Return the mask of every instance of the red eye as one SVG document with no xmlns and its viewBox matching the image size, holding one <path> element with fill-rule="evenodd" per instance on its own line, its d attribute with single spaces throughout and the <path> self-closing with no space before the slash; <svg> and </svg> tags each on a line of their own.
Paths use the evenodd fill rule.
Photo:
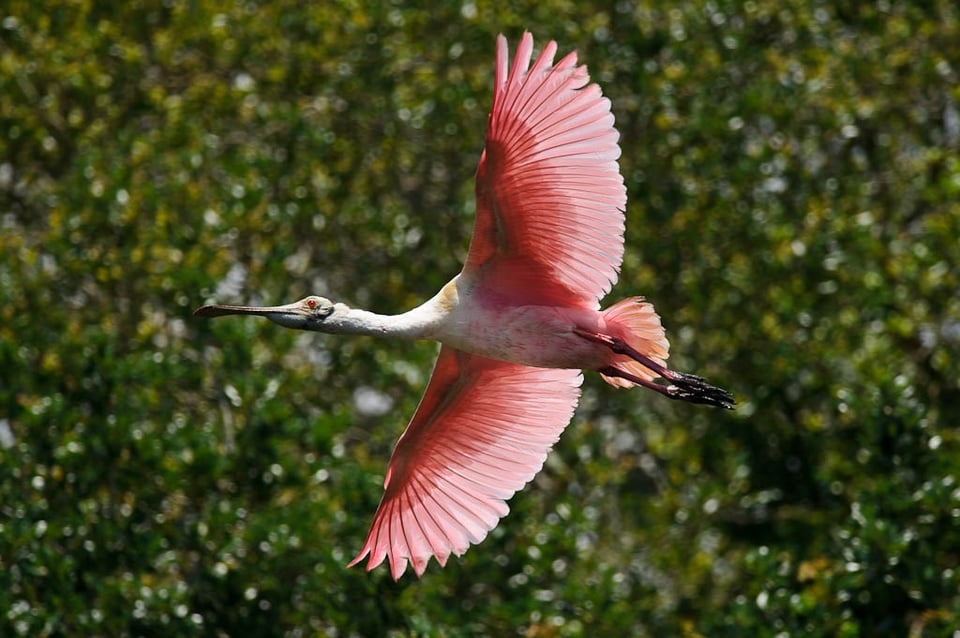
<svg viewBox="0 0 960 638">
<path fill-rule="evenodd" d="M 316 307 L 317 305 L 317 300 L 315 299 L 311 299 L 307 300 L 306 305 L 311 309 Z"/>
</svg>

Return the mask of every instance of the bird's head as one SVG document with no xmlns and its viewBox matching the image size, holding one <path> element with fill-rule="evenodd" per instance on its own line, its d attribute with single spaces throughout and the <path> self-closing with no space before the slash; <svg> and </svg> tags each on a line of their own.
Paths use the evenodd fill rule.
<svg viewBox="0 0 960 638">
<path fill-rule="evenodd" d="M 255 315 L 265 317 L 276 323 L 289 328 L 308 330 L 322 330 L 322 326 L 325 320 L 335 312 L 335 304 L 328 299 L 318 296 L 312 295 L 287 305 L 261 307 L 214 304 L 202 306 L 194 312 L 195 316 L 214 318 L 229 315 Z"/>
</svg>

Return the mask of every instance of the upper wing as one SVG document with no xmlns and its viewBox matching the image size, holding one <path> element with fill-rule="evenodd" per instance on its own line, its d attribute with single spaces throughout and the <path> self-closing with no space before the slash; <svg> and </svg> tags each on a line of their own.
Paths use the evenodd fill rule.
<svg viewBox="0 0 960 638">
<path fill-rule="evenodd" d="M 551 67 L 557 44 L 549 42 L 528 72 L 533 44 L 532 35 L 524 33 L 508 76 L 506 39 L 498 35 L 494 93 L 485 146 L 476 177 L 477 212 L 473 236 L 463 273 L 484 288 L 521 295 L 530 303 L 579 303 L 594 308 L 616 280 L 622 258 L 626 191 L 617 161 L 620 151 L 609 100 L 603 97 L 598 86 L 589 82 L 586 66 L 577 66 L 576 53 L 571 53 Z"/>
<path fill-rule="evenodd" d="M 478 357 L 443 345 L 425 393 L 414 416 L 395 448 L 386 474 L 385 491 L 363 548 L 350 564 L 355 565 L 369 553 L 368 571 L 388 558 L 393 578 L 400 578 L 409 560 L 418 576 L 423 573 L 431 555 L 443 566 L 451 553 L 462 554 L 471 543 L 479 543 L 509 510 L 505 502 L 539 471 L 551 447 L 569 421 L 577 404 L 582 377 L 578 370 L 535 368 Z"/>
</svg>

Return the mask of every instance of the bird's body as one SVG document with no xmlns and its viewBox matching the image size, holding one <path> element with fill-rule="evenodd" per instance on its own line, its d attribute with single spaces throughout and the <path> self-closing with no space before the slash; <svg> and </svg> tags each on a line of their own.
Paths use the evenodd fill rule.
<svg viewBox="0 0 960 638">
<path fill-rule="evenodd" d="M 369 554 L 368 570 L 388 559 L 394 578 L 399 578 L 409 561 L 420 576 L 432 555 L 443 565 L 451 553 L 460 554 L 472 543 L 478 543 L 508 510 L 505 501 L 535 475 L 578 404 L 581 370 L 597 370 L 609 384 L 621 387 L 642 385 L 672 398 L 730 408 L 732 395 L 696 377 L 667 369 L 668 343 L 654 306 L 635 296 L 601 310 L 598 302 L 616 279 L 622 257 L 626 192 L 618 165 L 619 149 L 609 104 L 571 53 L 553 65 L 556 44 L 550 41 L 529 70 L 533 41 L 526 33 L 508 72 L 506 40 L 498 37 L 494 98 L 484 150 L 477 173 L 477 214 L 470 249 L 462 272 L 425 303 L 401 315 L 380 315 L 314 296 L 284 306 L 262 307 L 211 305 L 198 309 L 196 315 L 256 314 L 290 328 L 335 333 L 436 340 L 443 344 L 424 397 L 392 454 L 385 481 L 385 492 L 364 547 L 351 565 Z"/>
<path fill-rule="evenodd" d="M 362 334 L 433 340 L 472 354 L 529 366 L 552 368 L 580 368 L 597 369 L 607 362 L 611 354 L 609 349 L 578 336 L 572 330 L 578 328 L 603 331 L 605 326 L 601 313 L 596 310 L 573 306 L 536 305 L 493 293 L 479 293 L 458 276 L 441 289 L 437 295 L 420 306 L 404 314 L 390 317 L 377 316 L 350 308 L 347 314 L 364 318 L 356 325 L 361 329 L 373 327 L 372 331 L 363 330 Z"/>
</svg>

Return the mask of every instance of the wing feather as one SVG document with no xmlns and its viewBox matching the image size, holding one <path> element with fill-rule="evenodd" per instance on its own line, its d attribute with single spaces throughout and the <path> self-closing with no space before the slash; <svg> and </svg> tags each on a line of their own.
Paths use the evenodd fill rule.
<svg viewBox="0 0 960 638">
<path fill-rule="evenodd" d="M 396 446 L 389 465 L 384 494 L 363 548 L 350 564 L 354 565 L 368 555 L 368 571 L 388 559 L 393 578 L 400 578 L 409 560 L 418 576 L 423 573 L 432 555 L 443 565 L 451 554 L 461 555 L 471 544 L 479 543 L 509 510 L 506 501 L 539 471 L 549 451 L 571 417 L 579 397 L 580 372 L 576 370 L 535 368 L 488 359 L 443 346 L 428 387 L 414 416 Z"/>
<path fill-rule="evenodd" d="M 594 308 L 616 280 L 622 257 L 626 191 L 617 161 L 620 151 L 610 104 L 596 84 L 590 84 L 586 68 L 578 65 L 575 52 L 552 64 L 557 45 L 550 41 L 530 68 L 533 45 L 531 34 L 524 33 L 509 71 L 506 39 L 498 36 L 494 94 L 484 151 L 477 173 L 477 219 L 463 275 L 480 286 L 508 296 L 522 295 L 528 303 L 577 303 Z"/>
</svg>

